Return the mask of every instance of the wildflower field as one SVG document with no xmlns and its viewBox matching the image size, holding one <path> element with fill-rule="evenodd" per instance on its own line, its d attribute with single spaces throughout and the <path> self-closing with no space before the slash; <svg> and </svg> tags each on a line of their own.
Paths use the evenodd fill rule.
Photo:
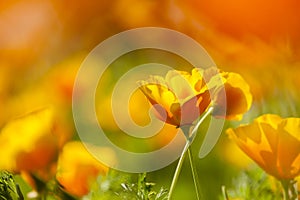
<svg viewBox="0 0 300 200">
<path fill-rule="evenodd" d="M 300 3 L 296 0 L 260 1 L 180 0 L 119 0 L 115 1 L 101 0 L 81 1 L 37 0 L 0 2 L 0 200 L 166 200 L 300 200 L 300 78 Z"/>
</svg>

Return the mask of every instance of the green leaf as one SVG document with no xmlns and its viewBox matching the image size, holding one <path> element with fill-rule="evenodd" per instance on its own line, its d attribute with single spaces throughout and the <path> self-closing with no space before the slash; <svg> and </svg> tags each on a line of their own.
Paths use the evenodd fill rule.
<svg viewBox="0 0 300 200">
<path fill-rule="evenodd" d="M 6 171 L 0 171 L 0 200 L 23 200 L 24 198 L 19 186 L 15 182 L 14 178 L 12 174 Z"/>
</svg>

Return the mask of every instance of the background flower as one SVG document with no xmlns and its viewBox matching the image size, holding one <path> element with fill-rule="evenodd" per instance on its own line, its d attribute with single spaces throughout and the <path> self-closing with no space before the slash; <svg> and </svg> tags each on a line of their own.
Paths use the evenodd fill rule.
<svg viewBox="0 0 300 200">
<path fill-rule="evenodd" d="M 59 157 L 56 178 L 61 185 L 62 185 L 65 190 L 71 194 L 78 196 L 82 196 L 88 193 L 92 184 L 96 179 L 98 175 L 106 175 L 109 169 L 108 167 L 101 163 L 88 152 L 83 143 L 78 141 L 74 141 L 66 144 L 63 149 Z M 108 149 L 99 149 L 99 153 L 103 153 L 105 156 L 112 157 L 109 159 L 114 159 L 112 152 Z"/>
<path fill-rule="evenodd" d="M 251 158 L 268 173 L 274 176 L 280 180 L 283 179 L 293 179 L 300 174 L 300 124 L 300 118 L 288 118 L 284 119 L 278 116 L 279 115 L 266 114 L 255 119 L 252 124 L 241 126 L 235 129 L 228 129 L 227 131 L 229 135 L 247 155 Z"/>
<path fill-rule="evenodd" d="M 40 170 L 45 171 L 50 167 L 52 162 L 55 162 L 58 152 L 61 146 L 61 142 L 60 138 L 64 137 L 56 128 L 56 120 L 53 108 L 43 108 L 8 122 L 1 131 L 0 136 L 0 140 L 3 154 L 0 159 L 0 169 L 4 169 L 17 172 L 23 171 L 36 172 Z"/>
</svg>

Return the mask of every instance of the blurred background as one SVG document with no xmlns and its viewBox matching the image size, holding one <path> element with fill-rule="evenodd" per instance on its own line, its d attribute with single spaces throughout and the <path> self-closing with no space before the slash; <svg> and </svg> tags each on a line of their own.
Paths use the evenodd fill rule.
<svg viewBox="0 0 300 200">
<path fill-rule="evenodd" d="M 0 128 L 12 119 L 42 107 L 50 105 L 57 111 L 58 127 L 67 140 L 78 140 L 73 124 L 71 107 L 73 83 L 80 65 L 91 50 L 102 41 L 115 34 L 129 29 L 148 26 L 163 27 L 179 31 L 193 38 L 204 47 L 220 69 L 240 73 L 250 85 L 254 100 L 252 108 L 244 117 L 242 122 L 226 123 L 224 128 L 248 122 L 262 113 L 274 113 L 286 117 L 290 116 L 299 117 L 300 57 L 300 2 L 296 0 L 261 1 L 257 0 L 246 1 L 198 0 L 145 0 L 87 1 L 31 0 L 21 1 L 0 1 Z M 186 69 L 191 66 L 182 59 L 164 52 L 147 50 L 124 56 L 108 69 L 99 84 L 96 105 L 98 120 L 110 137 L 131 150 L 144 152 L 163 146 L 172 139 L 176 131 L 174 127 L 166 125 L 160 134 L 145 143 L 133 142 L 119 130 L 113 119 L 110 102 L 113 86 L 120 76 L 131 68 L 141 63 L 154 62 L 165 63 L 176 69 Z M 205 158 L 197 161 L 204 196 L 208 199 L 216 199 L 221 193 L 221 185 L 233 185 L 232 180 L 239 172 L 254 164 L 223 134 L 214 150 Z M 130 111 L 133 119 L 137 124 L 144 125 L 149 122 L 148 110 L 150 105 L 138 90 L 132 97 Z M 194 189 L 189 166 L 185 163 L 173 199 L 195 199 Z M 156 183 L 158 188 L 162 186 L 168 188 L 177 163 L 173 164 L 161 170 L 149 173 L 149 180 Z M 200 133 L 193 146 L 196 155 L 203 137 Z M 116 65 L 119 71 L 113 70 Z M 0 141 L 2 147 L 5 141 Z M 4 148 L 10 148 L 8 143 Z"/>
</svg>

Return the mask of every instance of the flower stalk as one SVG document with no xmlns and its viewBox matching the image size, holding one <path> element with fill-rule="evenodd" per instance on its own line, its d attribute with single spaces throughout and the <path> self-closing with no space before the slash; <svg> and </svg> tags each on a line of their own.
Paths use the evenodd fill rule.
<svg viewBox="0 0 300 200">
<path fill-rule="evenodd" d="M 294 186 L 295 182 L 296 181 L 290 180 L 281 180 L 281 184 L 283 189 L 283 199 L 286 200 L 297 200 L 297 191 Z"/>
<path fill-rule="evenodd" d="M 186 153 L 186 152 L 190 145 L 191 144 L 187 141 L 181 155 L 176 168 L 172 181 L 169 192 L 168 199 L 169 200 L 171 200 L 172 195 L 174 191 L 175 187 L 176 184 L 181 170 L 182 166 Z"/>
<path fill-rule="evenodd" d="M 201 193 L 201 189 L 199 181 L 199 177 L 197 171 L 196 165 L 195 165 L 192 153 L 192 149 L 190 148 L 187 149 L 191 168 L 193 180 L 194 182 L 195 188 L 197 199 L 198 200 L 200 200 L 202 195 Z"/>
<path fill-rule="evenodd" d="M 168 198 L 168 200 L 171 200 L 172 195 L 174 191 L 179 175 L 181 171 L 182 165 L 186 154 L 188 154 L 194 183 L 196 192 L 197 199 L 200 200 L 201 196 L 201 192 L 200 188 L 199 179 L 197 172 L 196 166 L 193 159 L 191 147 L 190 147 L 197 133 L 199 127 L 207 117 L 208 116 L 212 113 L 214 107 L 210 107 L 203 115 L 198 121 L 192 130 L 191 132 L 190 130 L 190 126 L 185 126 L 181 127 L 182 130 L 186 138 L 186 143 L 182 152 L 175 171 L 172 182 L 170 188 Z"/>
</svg>

